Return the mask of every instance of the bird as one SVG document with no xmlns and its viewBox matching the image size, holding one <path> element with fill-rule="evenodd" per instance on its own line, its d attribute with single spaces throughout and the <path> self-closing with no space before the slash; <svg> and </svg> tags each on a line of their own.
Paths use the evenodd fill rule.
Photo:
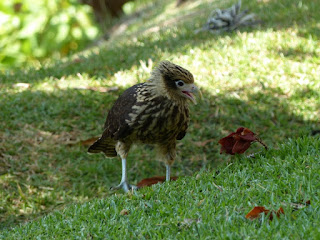
<svg viewBox="0 0 320 240">
<path fill-rule="evenodd" d="M 88 153 L 104 153 L 105 156 L 110 158 L 120 156 L 122 164 L 122 177 L 119 185 L 111 188 L 113 190 L 118 189 L 122 189 L 126 192 L 137 189 L 136 186 L 129 184 L 127 174 L 127 157 L 130 149 L 133 144 L 143 144 L 154 145 L 158 151 L 159 160 L 165 163 L 166 169 L 166 181 L 170 181 L 171 168 L 176 156 L 176 141 L 184 138 L 189 124 L 189 103 L 196 103 L 196 93 L 202 97 L 201 92 L 194 82 L 194 78 L 191 72 L 184 68 L 167 60 L 161 62 L 152 70 L 151 75 L 146 82 L 136 84 L 123 92 L 114 103 L 109 111 L 104 125 L 104 129 L 100 138 L 89 147 Z"/>
</svg>

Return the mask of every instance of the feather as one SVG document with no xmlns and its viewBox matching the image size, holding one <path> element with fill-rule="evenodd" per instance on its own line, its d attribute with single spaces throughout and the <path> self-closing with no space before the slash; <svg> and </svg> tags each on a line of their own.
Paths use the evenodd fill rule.
<svg viewBox="0 0 320 240">
<path fill-rule="evenodd" d="M 99 139 L 89 147 L 88 152 L 91 153 L 98 153 L 102 152 L 108 157 L 116 157 L 117 155 L 117 153 L 115 149 L 115 141 L 114 141 L 111 139 L 99 138 L 101 139 Z"/>
<path fill-rule="evenodd" d="M 196 102 L 192 93 L 199 90 L 194 84 L 193 75 L 187 70 L 179 66 L 168 61 L 162 61 L 157 68 L 152 71 L 149 81 L 135 85 L 127 89 L 123 93 L 115 102 L 109 112 L 104 125 L 104 130 L 101 138 L 89 147 L 88 152 L 93 153 L 103 152 L 108 157 L 114 157 L 120 155 L 123 165 L 123 170 L 122 181 L 120 185 L 126 192 L 130 187 L 126 181 L 126 159 L 129 151 L 132 144 L 151 144 L 156 145 L 160 154 L 160 159 L 166 162 L 168 168 L 173 163 L 176 153 L 176 140 L 180 140 L 186 135 L 189 119 L 189 111 L 188 106 L 189 100 Z M 170 171 L 168 170 L 167 174 L 169 180 Z"/>
</svg>

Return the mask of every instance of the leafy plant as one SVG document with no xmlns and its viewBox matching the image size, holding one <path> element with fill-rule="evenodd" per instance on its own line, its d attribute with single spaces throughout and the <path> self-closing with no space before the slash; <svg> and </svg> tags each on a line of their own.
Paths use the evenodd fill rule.
<svg viewBox="0 0 320 240">
<path fill-rule="evenodd" d="M 19 66 L 28 61 L 34 62 L 38 59 L 43 59 L 49 57 L 59 57 L 84 48 L 88 42 L 98 35 L 98 27 L 93 23 L 91 8 L 86 5 L 82 5 L 76 0 L 45 0 L 41 1 L 23 0 L 19 2 L 12 0 L 0 1 L 0 50 L 0 69 Z"/>
</svg>

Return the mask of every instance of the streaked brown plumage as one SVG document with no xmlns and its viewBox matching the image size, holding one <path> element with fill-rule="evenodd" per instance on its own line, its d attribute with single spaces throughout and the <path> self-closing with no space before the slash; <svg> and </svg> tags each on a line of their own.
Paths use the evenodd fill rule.
<svg viewBox="0 0 320 240">
<path fill-rule="evenodd" d="M 187 70 L 179 66 L 168 61 L 163 61 L 153 71 L 151 77 L 148 82 L 138 84 L 133 86 L 128 89 L 118 98 L 109 112 L 104 127 L 104 131 L 101 138 L 94 143 L 88 150 L 89 153 L 94 153 L 103 152 L 108 157 L 116 157 L 118 153 L 122 160 L 122 179 L 120 185 L 115 188 L 122 188 L 126 191 L 134 187 L 127 183 L 126 166 L 126 159 L 131 146 L 133 143 L 153 144 L 158 147 L 160 159 L 166 163 L 167 169 L 167 180 L 170 180 L 170 166 L 174 161 L 176 154 L 176 140 L 181 140 L 185 135 L 188 127 L 189 117 L 188 100 L 196 102 L 192 93 L 198 90 L 194 83 L 193 75 Z"/>
</svg>

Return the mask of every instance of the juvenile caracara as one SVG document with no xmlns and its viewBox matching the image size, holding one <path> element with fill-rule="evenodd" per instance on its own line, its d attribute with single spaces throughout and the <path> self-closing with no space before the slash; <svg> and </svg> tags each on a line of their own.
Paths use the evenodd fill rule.
<svg viewBox="0 0 320 240">
<path fill-rule="evenodd" d="M 188 101 L 195 102 L 194 93 L 199 90 L 194 84 L 194 79 L 192 74 L 187 70 L 179 66 L 168 61 L 163 61 L 154 69 L 148 82 L 138 84 L 133 86 L 128 89 L 118 98 L 109 112 L 104 126 L 104 130 L 101 138 L 88 148 L 88 153 L 97 153 L 102 152 L 108 157 L 116 157 L 118 153 L 122 160 L 122 178 L 120 184 L 112 189 L 123 188 L 126 192 L 136 187 L 127 182 L 126 159 L 129 151 L 132 144 L 152 144 L 158 147 L 160 158 L 166 165 L 166 180 L 170 181 L 170 166 L 174 161 L 176 154 L 176 140 L 180 140 L 185 136 L 189 120 L 189 116 Z"/>
</svg>

